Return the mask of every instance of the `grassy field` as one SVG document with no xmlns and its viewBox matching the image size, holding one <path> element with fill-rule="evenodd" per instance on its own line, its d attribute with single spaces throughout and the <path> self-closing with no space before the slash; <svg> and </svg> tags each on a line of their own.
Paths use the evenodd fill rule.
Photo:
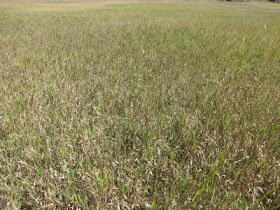
<svg viewBox="0 0 280 210">
<path fill-rule="evenodd" d="M 5 0 L 0 1 L 0 208 L 21 209 L 53 208 L 112 209 L 184 209 L 188 208 L 233 209 L 279 209 L 280 205 L 280 16 L 280 5 L 260 2 L 240 3 L 218 2 L 214 0 L 184 1 L 131 1 Z"/>
</svg>

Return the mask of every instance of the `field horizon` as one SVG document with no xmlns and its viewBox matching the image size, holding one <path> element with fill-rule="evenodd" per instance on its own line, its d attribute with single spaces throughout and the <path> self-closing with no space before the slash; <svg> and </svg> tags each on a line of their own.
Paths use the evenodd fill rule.
<svg viewBox="0 0 280 210">
<path fill-rule="evenodd" d="M 0 0 L 0 208 L 7 209 L 220 209 L 280 209 L 280 14 L 280 4 L 257 1 L 241 3 L 210 0 L 143 1 L 63 0 Z"/>
</svg>

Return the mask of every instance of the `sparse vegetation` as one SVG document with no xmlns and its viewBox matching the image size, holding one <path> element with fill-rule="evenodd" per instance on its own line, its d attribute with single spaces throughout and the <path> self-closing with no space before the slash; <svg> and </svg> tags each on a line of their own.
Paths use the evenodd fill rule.
<svg viewBox="0 0 280 210">
<path fill-rule="evenodd" d="M 2 0 L 0 10 L 0 208 L 22 209 L 35 208 L 132 209 L 178 209 L 195 208 L 228 209 L 278 209 L 280 202 L 280 53 L 279 48 L 280 8 L 262 4 L 235 4 L 230 7 L 215 0 L 211 2 L 196 1 L 176 2 L 99 2 L 85 1 L 68 3 L 64 1 L 33 1 L 6 2 Z"/>
</svg>

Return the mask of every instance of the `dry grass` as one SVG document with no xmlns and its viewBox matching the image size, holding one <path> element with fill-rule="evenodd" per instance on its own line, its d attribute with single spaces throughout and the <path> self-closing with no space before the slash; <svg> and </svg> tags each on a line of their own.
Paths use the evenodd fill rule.
<svg viewBox="0 0 280 210">
<path fill-rule="evenodd" d="M 185 2 L 147 2 L 111 4 L 103 3 L 103 7 L 94 7 L 95 2 L 88 6 L 40 6 L 29 2 L 1 3 L 0 18 L 0 208 L 44 208 L 151 209 L 217 208 L 222 209 L 251 208 L 279 209 L 280 149 L 280 8 L 261 3 L 231 4 L 213 1 Z M 41 1 L 42 4 L 55 2 Z"/>
</svg>

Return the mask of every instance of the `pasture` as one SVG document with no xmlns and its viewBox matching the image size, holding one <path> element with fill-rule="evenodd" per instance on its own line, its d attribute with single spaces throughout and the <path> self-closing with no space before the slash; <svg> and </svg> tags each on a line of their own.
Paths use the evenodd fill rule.
<svg viewBox="0 0 280 210">
<path fill-rule="evenodd" d="M 238 3 L 209 0 L 98 1 L 90 0 L 0 0 L 0 208 L 21 209 L 55 209 L 194 209 L 206 208 L 215 209 L 276 209 L 280 207 L 280 9 L 278 4 L 259 2 Z"/>
</svg>

